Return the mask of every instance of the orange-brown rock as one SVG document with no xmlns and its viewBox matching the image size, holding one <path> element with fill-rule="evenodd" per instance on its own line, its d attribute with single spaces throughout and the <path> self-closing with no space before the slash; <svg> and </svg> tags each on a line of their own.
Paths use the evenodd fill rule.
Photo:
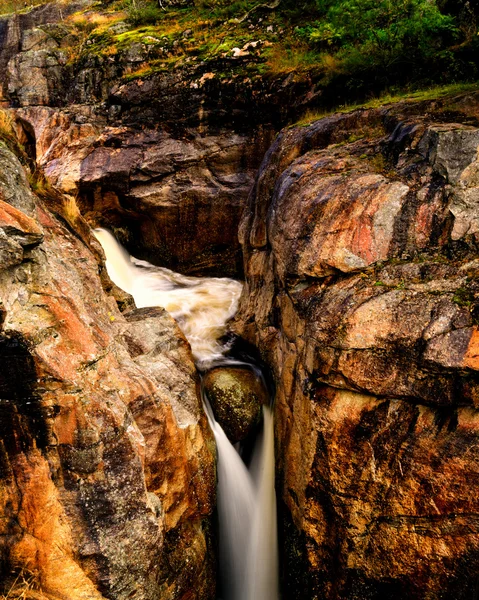
<svg viewBox="0 0 479 600">
<path fill-rule="evenodd" d="M 282 549 L 284 597 L 288 599 L 466 599 L 476 595 L 479 562 L 479 500 L 475 490 L 478 464 L 474 451 L 479 435 L 479 351 L 478 336 L 479 292 L 477 252 L 478 192 L 476 170 L 479 130 L 471 124 L 470 110 L 477 111 L 477 98 L 457 99 L 457 123 L 446 123 L 439 105 L 404 105 L 325 118 L 306 127 L 286 129 L 279 135 L 262 164 L 241 227 L 247 279 L 235 328 L 258 348 L 275 373 L 277 392 L 275 407 Z"/>
<path fill-rule="evenodd" d="M 117 235 L 132 254 L 183 272 L 198 274 L 242 276 L 242 257 L 237 235 L 239 222 L 257 169 L 280 123 L 284 123 L 292 112 L 314 98 L 308 79 L 287 73 L 268 78 L 245 75 L 259 58 L 250 54 L 205 60 L 189 57 L 171 69 L 150 72 L 146 77 L 132 78 L 132 74 L 163 55 L 176 55 L 177 39 L 170 49 L 139 43 L 116 48 L 114 54 L 92 51 L 94 46 L 81 40 L 78 28 L 62 18 L 91 4 L 93 0 L 78 0 L 65 5 L 52 2 L 47 7 L 32 9 L 30 13 L 0 18 L 0 100 L 16 114 L 23 143 L 51 183 L 66 193 L 77 196 L 84 215 L 91 224 L 116 228 Z M 114 25 L 107 35 L 118 35 Z"/>
<path fill-rule="evenodd" d="M 21 165 L 10 152 L 0 145 L 0 231 L 22 251 L 0 265 L 1 332 L 0 337 L 0 582 L 9 588 L 18 573 L 31 573 L 46 599 L 90 600 L 99 598 L 147 600 L 214 597 L 214 551 L 210 543 L 210 518 L 215 502 L 215 450 L 198 394 L 198 381 L 189 346 L 173 320 L 163 310 L 133 311 L 123 316 L 113 298 L 104 294 L 99 275 L 99 265 L 90 247 L 61 222 L 30 191 Z"/>
</svg>

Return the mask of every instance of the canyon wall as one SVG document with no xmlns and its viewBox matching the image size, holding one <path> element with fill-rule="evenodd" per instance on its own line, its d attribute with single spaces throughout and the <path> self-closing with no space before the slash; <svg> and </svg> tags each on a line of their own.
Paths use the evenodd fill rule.
<svg viewBox="0 0 479 600">
<path fill-rule="evenodd" d="M 278 479 L 285 598 L 338 599 L 473 598 L 478 594 L 479 534 L 477 483 L 479 472 L 476 450 L 479 439 L 479 331 L 478 190 L 479 98 L 475 95 L 429 103 L 404 104 L 328 117 L 304 126 L 284 130 L 268 152 L 261 167 L 241 227 L 246 283 L 235 330 L 259 347 L 266 362 L 272 366 L 277 385 L 275 412 Z"/>
<path fill-rule="evenodd" d="M 6 145 L 0 142 L 0 353 L 3 361 L 0 379 L 0 504 L 1 508 L 0 581 L 6 591 L 13 584 L 32 579 L 46 599 L 138 598 L 215 598 L 215 554 L 211 538 L 211 515 L 215 502 L 215 447 L 198 395 L 198 378 L 188 343 L 171 317 L 162 309 L 133 309 L 120 313 L 101 260 L 101 250 L 94 238 L 68 225 L 68 215 L 58 206 L 49 206 L 31 192 L 24 167 Z"/>
<path fill-rule="evenodd" d="M 130 74 L 148 61 L 150 49 L 142 42 L 112 55 L 94 49 L 77 56 L 78 34 L 63 19 L 86 2 L 61 9 L 55 4 L 0 21 L 1 97 L 23 146 L 23 164 L 5 145 L 0 145 L 0 352 L 4 366 L 0 381 L 0 495 L 1 509 L 0 574 L 7 582 L 21 573 L 33 573 L 46 598 L 181 599 L 214 597 L 214 546 L 210 520 L 215 500 L 214 446 L 198 397 L 198 381 L 188 345 L 174 321 L 160 309 L 139 311 L 107 281 L 98 245 L 89 233 L 88 224 L 110 226 L 133 254 L 188 273 L 240 275 L 244 270 L 246 284 L 235 330 L 257 346 L 273 372 L 277 388 L 275 411 L 284 598 L 297 599 L 470 599 L 479 595 L 478 465 L 475 452 L 479 440 L 478 245 L 479 221 L 479 97 L 474 94 L 335 115 L 274 134 L 297 107 L 308 104 L 309 84 L 290 75 L 277 79 L 219 76 L 247 57 L 229 57 L 212 65 L 198 61 L 131 79 Z"/>
</svg>

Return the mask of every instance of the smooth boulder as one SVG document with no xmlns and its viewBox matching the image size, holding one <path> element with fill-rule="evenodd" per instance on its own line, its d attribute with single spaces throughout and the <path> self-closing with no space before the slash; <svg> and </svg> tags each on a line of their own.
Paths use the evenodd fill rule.
<svg viewBox="0 0 479 600">
<path fill-rule="evenodd" d="M 228 437 L 233 443 L 244 440 L 258 423 L 261 411 L 261 405 L 268 403 L 268 393 L 262 379 L 252 369 L 232 367 L 218 367 L 209 371 L 204 378 L 204 388 L 211 404 L 216 419 L 223 428 Z"/>
</svg>

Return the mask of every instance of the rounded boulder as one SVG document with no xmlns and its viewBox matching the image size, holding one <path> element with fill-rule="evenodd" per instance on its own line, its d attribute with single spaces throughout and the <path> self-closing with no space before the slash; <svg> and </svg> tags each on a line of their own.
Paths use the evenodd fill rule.
<svg viewBox="0 0 479 600">
<path fill-rule="evenodd" d="M 234 443 L 245 439 L 257 424 L 260 418 L 262 404 L 268 404 L 269 400 L 267 390 L 262 379 L 253 369 L 233 367 L 216 367 L 206 373 L 202 382 L 216 419 L 224 430 L 230 441 Z"/>
</svg>

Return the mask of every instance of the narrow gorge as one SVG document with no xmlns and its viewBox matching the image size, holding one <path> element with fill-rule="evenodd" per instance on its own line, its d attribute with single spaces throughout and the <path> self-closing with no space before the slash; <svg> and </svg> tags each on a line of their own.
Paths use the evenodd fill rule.
<svg viewBox="0 0 479 600">
<path fill-rule="evenodd" d="M 163 2 L 158 11 L 177 10 L 172 32 L 161 36 L 148 25 L 135 27 L 121 4 L 82 0 L 42 4 L 0 17 L 0 453 L 0 600 L 473 600 L 479 597 L 479 180 L 479 92 L 476 88 L 319 113 L 322 95 L 314 71 L 265 72 L 265 58 L 284 33 L 275 18 L 276 3 L 260 5 L 223 25 L 253 35 L 230 49 L 223 38 L 203 56 L 199 40 L 210 25 L 186 27 L 189 2 Z"/>
</svg>

